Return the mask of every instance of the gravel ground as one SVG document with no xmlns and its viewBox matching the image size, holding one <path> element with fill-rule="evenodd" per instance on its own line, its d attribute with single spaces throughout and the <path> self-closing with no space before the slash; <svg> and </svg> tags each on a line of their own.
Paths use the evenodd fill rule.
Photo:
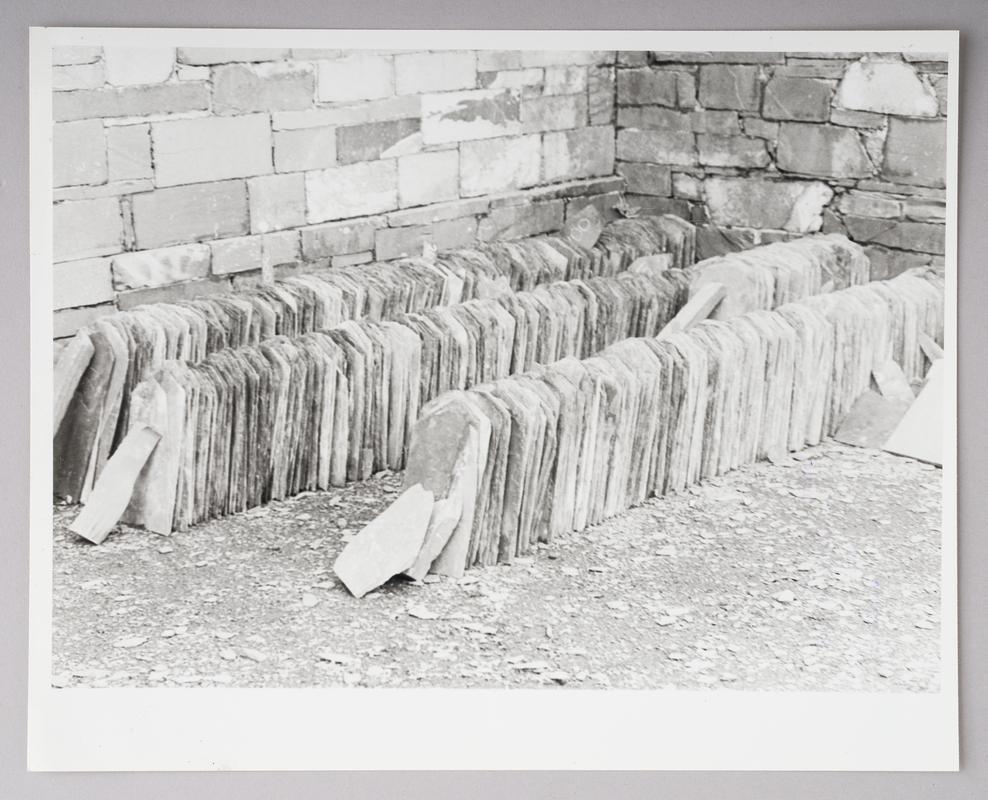
<svg viewBox="0 0 988 800">
<path fill-rule="evenodd" d="M 124 528 L 97 547 L 66 531 L 77 509 L 54 510 L 54 686 L 309 686 L 679 688 L 936 691 L 939 673 L 940 471 L 917 462 L 828 442 L 781 465 L 758 464 L 705 483 L 681 495 L 657 499 L 586 531 L 568 534 L 513 565 L 469 571 L 463 579 L 395 580 L 359 601 L 332 576 L 332 562 L 344 543 L 396 496 L 401 475 L 381 474 L 365 484 L 295 498 L 165 538 Z"/>
</svg>

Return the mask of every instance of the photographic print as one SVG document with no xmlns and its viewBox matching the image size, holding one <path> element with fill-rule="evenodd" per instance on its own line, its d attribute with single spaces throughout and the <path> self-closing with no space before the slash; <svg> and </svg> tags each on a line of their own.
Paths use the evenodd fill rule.
<svg viewBox="0 0 988 800">
<path fill-rule="evenodd" d="M 931 708 L 948 727 L 956 706 L 953 485 L 954 280 L 952 215 L 956 36 L 928 34 L 933 51 L 891 34 L 796 34 L 707 37 L 723 49 L 675 45 L 677 33 L 600 36 L 613 49 L 536 49 L 524 36 L 501 32 L 496 50 L 479 35 L 364 32 L 358 47 L 338 32 L 268 32 L 145 31 L 137 44 L 116 32 L 62 30 L 35 48 L 34 119 L 44 205 L 41 314 L 33 345 L 49 374 L 39 398 L 53 407 L 47 484 L 34 533 L 49 604 L 35 646 L 38 689 L 52 704 L 140 694 L 142 703 L 264 697 L 236 689 L 332 690 L 352 716 L 411 690 L 459 690 L 449 702 L 581 708 L 688 702 L 743 703 L 749 726 L 762 703 L 890 703 L 916 722 Z"/>
</svg>

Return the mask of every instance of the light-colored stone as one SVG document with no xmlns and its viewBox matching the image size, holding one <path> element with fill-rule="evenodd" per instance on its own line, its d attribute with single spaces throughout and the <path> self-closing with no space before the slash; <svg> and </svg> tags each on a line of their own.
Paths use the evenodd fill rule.
<svg viewBox="0 0 988 800">
<path fill-rule="evenodd" d="M 114 126 L 106 130 L 109 181 L 113 181 L 146 179 L 154 176 L 151 159 L 151 147 L 150 128 L 146 123 L 136 125 Z"/>
<path fill-rule="evenodd" d="M 938 102 L 934 90 L 922 80 L 912 66 L 899 60 L 875 57 L 865 57 L 849 66 L 837 89 L 836 104 L 842 108 L 909 116 L 937 116 Z"/>
<path fill-rule="evenodd" d="M 504 70 L 496 72 L 478 73 L 478 88 L 495 89 L 520 89 L 531 86 L 536 86 L 542 83 L 544 79 L 544 70 L 536 68 L 521 70 Z"/>
<path fill-rule="evenodd" d="M 521 50 L 521 67 L 545 67 L 557 65 L 583 65 L 590 66 L 614 63 L 615 58 L 615 51 L 599 51 L 579 50 L 575 51 L 561 50 L 549 50 L 543 51 Z"/>
<path fill-rule="evenodd" d="M 419 118 L 411 118 L 376 122 L 338 128 L 336 156 L 340 165 L 397 156 L 421 151 L 422 142 Z"/>
<path fill-rule="evenodd" d="M 301 111 L 272 112 L 272 126 L 274 130 L 293 130 L 334 126 L 343 126 L 420 116 L 420 97 L 412 95 L 390 97 L 378 100 L 348 103 Z"/>
<path fill-rule="evenodd" d="M 612 124 L 614 120 L 615 98 L 615 67 L 589 67 L 588 72 L 588 116 L 590 125 Z"/>
<path fill-rule="evenodd" d="M 768 165 L 770 158 L 763 140 L 738 136 L 726 136 L 714 134 L 699 134 L 697 138 L 698 158 L 699 163 L 710 166 L 763 167 Z"/>
<path fill-rule="evenodd" d="M 523 98 L 521 102 L 521 113 L 522 130 L 526 133 L 530 133 L 571 129 L 585 126 L 587 122 L 587 100 L 585 95 L 571 95 L 545 96 L 531 99 Z"/>
<path fill-rule="evenodd" d="M 277 172 L 296 172 L 323 169 L 335 166 L 337 162 L 336 145 L 336 129 L 332 127 L 280 131 L 274 132 L 274 164 Z"/>
<path fill-rule="evenodd" d="M 654 106 L 627 106 L 618 108 L 618 125 L 623 128 L 692 132 L 694 128 L 691 114 L 682 111 Z"/>
<path fill-rule="evenodd" d="M 262 63 L 253 65 L 239 64 L 222 65 L 213 69 L 213 112 L 217 114 L 242 114 L 261 111 L 276 111 L 305 109 L 313 105 L 314 85 L 314 75 L 310 68 L 278 63 Z"/>
<path fill-rule="evenodd" d="M 398 159 L 398 182 L 399 204 L 402 207 L 414 206 L 454 199 L 458 196 L 459 180 L 459 154 L 457 150 L 450 150 L 408 155 Z"/>
<path fill-rule="evenodd" d="M 56 310 L 53 315 L 53 337 L 60 338 L 73 335 L 82 328 L 90 325 L 101 317 L 115 312 L 117 308 L 111 303 L 105 303 L 100 305 Z"/>
<path fill-rule="evenodd" d="M 119 199 L 114 197 L 85 200 L 61 202 L 53 205 L 53 255 L 55 261 L 74 260 L 120 252 L 122 248 L 123 230 Z"/>
<path fill-rule="evenodd" d="M 328 257 L 368 251 L 374 249 L 375 239 L 375 226 L 365 220 L 342 223 L 332 223 L 301 229 L 301 243 L 304 260 L 311 261 Z"/>
<path fill-rule="evenodd" d="M 689 122 L 693 132 L 735 136 L 741 133 L 738 112 L 725 110 L 699 110 L 689 113 Z"/>
<path fill-rule="evenodd" d="M 154 188 L 153 183 L 150 179 L 137 179 L 116 181 L 95 185 L 86 185 L 63 187 L 53 189 L 52 196 L 53 201 L 94 199 L 104 197 L 119 197 L 149 191 Z"/>
<path fill-rule="evenodd" d="M 394 94 L 394 73 L 393 62 L 390 57 L 366 54 L 356 54 L 333 60 L 318 61 L 317 98 L 322 102 L 348 102 L 384 98 Z"/>
<path fill-rule="evenodd" d="M 428 144 L 440 144 L 452 142 L 502 137 L 521 133 L 521 100 L 518 90 L 483 90 L 422 95 L 421 104 L 423 143 Z"/>
<path fill-rule="evenodd" d="M 632 193 L 659 196 L 669 196 L 671 192 L 670 167 L 666 166 L 645 163 L 631 162 L 619 162 L 617 166 L 617 172 L 625 178 L 627 191 Z"/>
<path fill-rule="evenodd" d="M 215 275 L 223 275 L 255 270 L 262 268 L 262 236 L 247 236 L 212 241 L 209 246 L 211 251 L 211 272 Z"/>
<path fill-rule="evenodd" d="M 643 68 L 628 70 L 619 70 L 617 76 L 617 97 L 619 105 L 660 105 L 674 108 L 677 104 L 677 77 L 674 72 Z"/>
<path fill-rule="evenodd" d="M 263 233 L 295 227 L 305 224 L 305 180 L 303 175 L 298 173 L 279 175 L 270 175 L 249 179 L 247 183 L 248 191 L 251 233 Z"/>
<path fill-rule="evenodd" d="M 189 244 L 180 246 L 121 254 L 112 258 L 113 287 L 118 290 L 136 289 L 162 286 L 181 281 L 205 278 L 210 272 L 210 248 L 203 244 Z"/>
<path fill-rule="evenodd" d="M 118 86 L 130 86 L 165 82 L 171 75 L 175 65 L 175 49 L 164 47 L 138 47 L 104 46 L 103 51 L 107 83 Z"/>
<path fill-rule="evenodd" d="M 545 68 L 543 92 L 548 95 L 558 95 L 577 94 L 586 91 L 588 87 L 588 67 L 567 65 L 565 66 L 551 66 Z"/>
<path fill-rule="evenodd" d="M 672 192 L 673 196 L 693 201 L 700 201 L 702 198 L 702 181 L 692 175 L 685 173 L 672 173 Z"/>
<path fill-rule="evenodd" d="M 199 240 L 241 235 L 249 233 L 246 186 L 244 181 L 232 180 L 220 182 L 197 184 L 160 189 L 148 193 L 135 195 L 132 199 L 132 208 L 136 246 L 141 249 L 150 249 Z"/>
<path fill-rule="evenodd" d="M 274 48 L 221 48 L 196 47 L 192 48 L 179 48 L 177 58 L 180 63 L 191 65 L 211 65 L 235 62 L 250 62 L 277 61 L 286 58 L 289 54 L 288 49 Z"/>
<path fill-rule="evenodd" d="M 478 228 L 478 236 L 482 241 L 499 240 L 509 240 L 529 237 L 544 233 L 558 231 L 563 227 L 565 215 L 564 200 L 556 199 L 523 205 L 507 206 L 492 209 L 489 215 L 482 220 Z"/>
<path fill-rule="evenodd" d="M 779 123 L 765 121 L 758 117 L 748 117 L 743 120 L 744 131 L 746 135 L 761 138 L 770 141 L 774 141 L 778 139 Z"/>
<path fill-rule="evenodd" d="M 297 263 L 300 259 L 300 241 L 299 232 L 295 230 L 289 230 L 276 233 L 265 234 L 261 236 L 262 258 L 262 270 L 267 271 L 282 265 Z"/>
<path fill-rule="evenodd" d="M 618 131 L 616 153 L 618 160 L 639 161 L 660 164 L 686 166 L 697 164 L 697 153 L 693 134 L 680 132 L 626 129 Z"/>
<path fill-rule="evenodd" d="M 522 66 L 522 52 L 518 50 L 477 50 L 477 71 L 486 72 L 508 70 L 519 70 Z"/>
<path fill-rule="evenodd" d="M 866 129 L 883 128 L 887 123 L 887 117 L 883 114 L 878 114 L 873 112 L 849 110 L 835 107 L 831 109 L 830 122 L 833 124 Z"/>
<path fill-rule="evenodd" d="M 105 83 L 104 67 L 102 61 L 89 64 L 58 66 L 52 67 L 52 82 L 51 87 L 53 91 L 68 91 L 82 89 L 92 89 L 100 87 Z"/>
<path fill-rule="evenodd" d="M 543 181 L 550 182 L 610 174 L 614 171 L 615 148 L 614 129 L 610 126 L 596 126 L 567 131 L 548 133 L 544 136 L 543 159 Z"/>
<path fill-rule="evenodd" d="M 699 103 L 706 108 L 757 111 L 759 107 L 760 91 L 758 67 L 753 66 L 718 64 L 700 66 Z"/>
<path fill-rule="evenodd" d="M 779 170 L 823 177 L 844 178 L 854 178 L 867 177 L 873 174 L 874 168 L 856 131 L 845 127 L 804 123 L 783 123 L 780 129 L 776 159 Z"/>
<path fill-rule="evenodd" d="M 106 143 L 103 126 L 101 120 L 84 120 L 75 122 L 57 123 L 52 126 L 53 148 L 53 185 L 57 187 L 68 186 L 100 184 L 107 180 L 107 164 Z"/>
<path fill-rule="evenodd" d="M 178 64 L 176 68 L 176 78 L 181 81 L 208 81 L 211 75 L 209 66 L 193 66 L 182 64 Z"/>
<path fill-rule="evenodd" d="M 273 171 L 269 119 L 266 114 L 251 114 L 233 117 L 216 117 L 152 123 L 155 181 L 158 186 L 169 186 L 267 174 Z"/>
<path fill-rule="evenodd" d="M 379 213 L 397 208 L 397 168 L 393 160 L 355 164 L 306 174 L 307 222 L 312 223 Z"/>
<path fill-rule="evenodd" d="M 776 120 L 815 121 L 825 121 L 829 118 L 833 83 L 818 79 L 782 76 L 775 76 L 765 85 L 762 113 L 765 118 Z"/>
<path fill-rule="evenodd" d="M 840 213 L 881 218 L 897 218 L 901 215 L 902 207 L 899 201 L 877 193 L 853 191 L 842 194 L 838 201 L 837 206 Z"/>
<path fill-rule="evenodd" d="M 710 177 L 704 181 L 703 192 L 711 221 L 717 225 L 786 230 L 803 233 L 819 230 L 822 223 L 822 211 L 832 198 L 833 192 L 827 184 L 817 181 L 773 181 L 749 178 Z"/>
<path fill-rule="evenodd" d="M 540 135 L 528 135 L 462 143 L 460 150 L 460 195 L 466 197 L 535 186 L 540 180 L 541 140 Z"/>
<path fill-rule="evenodd" d="M 206 110 L 209 106 L 209 97 L 206 84 L 197 82 L 175 83 L 116 88 L 110 87 L 97 89 L 52 93 L 54 121 L 68 121 L 80 119 L 123 117 L 140 117 L 154 114 L 177 113 Z"/>
<path fill-rule="evenodd" d="M 394 62 L 396 93 L 400 95 L 468 89 L 475 88 L 477 78 L 476 57 L 472 51 L 440 51 L 438 52 L 417 52 L 395 55 Z"/>
<path fill-rule="evenodd" d="M 945 120 L 908 120 L 892 118 L 889 123 L 882 173 L 882 177 L 899 183 L 935 187 L 945 187 L 946 173 L 946 143 L 947 125 Z"/>
<path fill-rule="evenodd" d="M 110 258 L 92 258 L 53 264 L 53 309 L 59 309 L 95 305 L 112 301 L 114 296 L 111 279 Z"/>
<path fill-rule="evenodd" d="M 877 219 L 847 215 L 844 219 L 850 238 L 854 241 L 879 245 L 896 249 L 943 255 L 945 248 L 945 228 L 944 224 Z"/>
</svg>

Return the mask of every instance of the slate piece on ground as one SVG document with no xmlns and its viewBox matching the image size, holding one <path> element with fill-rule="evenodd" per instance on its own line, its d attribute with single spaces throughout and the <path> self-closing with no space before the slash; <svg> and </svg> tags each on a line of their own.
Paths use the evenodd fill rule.
<svg viewBox="0 0 988 800">
<path fill-rule="evenodd" d="M 889 452 L 913 458 L 942 467 L 943 453 L 943 419 L 945 398 L 944 371 L 944 360 L 935 361 L 928 374 L 926 384 L 901 420 L 883 447 Z"/>
<path fill-rule="evenodd" d="M 73 398 L 79 383 L 94 354 L 94 348 L 87 330 L 83 329 L 76 333 L 67 346 L 60 352 L 54 368 L 54 434 L 58 431 L 61 422 Z"/>
<path fill-rule="evenodd" d="M 912 402 L 886 398 L 871 389 L 861 395 L 844 418 L 833 437 L 842 443 L 863 448 L 882 449 L 910 406 Z"/>
</svg>

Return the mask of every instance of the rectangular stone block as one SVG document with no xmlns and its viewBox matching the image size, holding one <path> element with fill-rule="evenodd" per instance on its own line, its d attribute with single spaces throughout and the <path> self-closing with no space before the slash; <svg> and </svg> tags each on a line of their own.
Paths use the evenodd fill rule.
<svg viewBox="0 0 988 800">
<path fill-rule="evenodd" d="M 80 200 L 111 197 L 123 197 L 127 195 L 153 190 L 154 186 L 150 179 L 139 179 L 110 182 L 93 186 L 76 186 L 55 188 L 52 193 L 53 202 L 60 202 L 66 200 Z"/>
<path fill-rule="evenodd" d="M 590 125 L 611 124 L 614 120 L 615 98 L 615 84 L 616 80 L 614 67 L 589 67 L 587 75 L 588 87 L 588 113 Z"/>
<path fill-rule="evenodd" d="M 510 206 L 492 209 L 490 214 L 479 223 L 478 236 L 482 241 L 516 239 L 559 230 L 563 227 L 565 206 L 562 198 L 520 206 Z"/>
<path fill-rule="evenodd" d="M 421 103 L 423 143 L 435 144 L 510 136 L 521 133 L 521 99 L 518 91 L 509 89 L 500 90 L 485 89 L 470 91 L 422 95 Z"/>
<path fill-rule="evenodd" d="M 850 238 L 857 242 L 875 244 L 896 249 L 943 255 L 945 243 L 945 226 L 941 224 L 907 221 L 885 220 L 845 215 L 844 220 Z"/>
<path fill-rule="evenodd" d="M 673 196 L 693 201 L 698 201 L 702 200 L 702 181 L 692 175 L 685 173 L 672 173 L 672 192 Z"/>
<path fill-rule="evenodd" d="M 319 61 L 317 65 L 318 72 L 317 97 L 320 102 L 348 102 L 384 98 L 394 94 L 394 71 L 392 57 L 367 54 L 355 54 L 332 60 Z"/>
<path fill-rule="evenodd" d="M 165 82 L 171 77 L 175 69 L 175 47 L 133 47 L 113 45 L 103 47 L 103 61 L 105 65 L 107 83 L 117 86 L 130 86 Z"/>
<path fill-rule="evenodd" d="M 765 118 L 776 120 L 815 121 L 826 121 L 829 117 L 834 84 L 828 81 L 810 78 L 776 76 L 765 85 L 762 113 Z"/>
<path fill-rule="evenodd" d="M 53 205 L 53 255 L 55 261 L 66 261 L 116 253 L 122 251 L 123 229 L 119 198 L 114 197 L 61 202 Z"/>
<path fill-rule="evenodd" d="M 620 160 L 684 166 L 697 164 L 697 155 L 693 133 L 625 129 L 618 131 L 616 155 Z"/>
<path fill-rule="evenodd" d="M 272 172 L 271 135 L 268 116 L 264 114 L 251 114 L 235 117 L 215 117 L 157 122 L 151 124 L 154 158 L 155 183 L 162 187 L 260 175 Z"/>
<path fill-rule="evenodd" d="M 265 234 L 261 235 L 261 256 L 262 270 L 268 271 L 278 266 L 296 264 L 301 260 L 300 247 L 300 239 L 299 232 L 295 230 L 289 230 L 276 233 Z"/>
<path fill-rule="evenodd" d="M 823 210 L 833 197 L 833 190 L 821 181 L 774 181 L 743 177 L 710 177 L 704 180 L 703 192 L 711 222 L 721 226 L 784 230 L 802 233 L 817 231 L 821 227 Z"/>
<path fill-rule="evenodd" d="M 740 133 L 740 126 L 738 114 L 733 111 L 704 110 L 691 112 L 689 116 L 693 132 L 727 135 L 732 136 Z"/>
<path fill-rule="evenodd" d="M 698 134 L 697 139 L 698 155 L 699 163 L 709 166 L 764 167 L 769 164 L 770 159 L 764 140 L 739 136 L 725 136 L 714 134 Z"/>
<path fill-rule="evenodd" d="M 545 67 L 543 93 L 547 95 L 566 95 L 582 93 L 588 89 L 588 67 L 582 66 L 565 65 Z"/>
<path fill-rule="evenodd" d="M 837 203 L 837 207 L 842 214 L 847 214 L 879 218 L 898 218 L 902 213 L 902 204 L 897 200 L 875 193 L 855 191 L 852 190 L 841 195 Z"/>
<path fill-rule="evenodd" d="M 325 224 L 300 229 L 303 258 L 308 262 L 329 257 L 371 250 L 374 248 L 376 227 L 372 223 L 364 221 Z"/>
<path fill-rule="evenodd" d="M 426 241 L 431 242 L 430 230 L 429 226 L 413 226 L 407 227 L 380 229 L 376 231 L 374 249 L 376 261 L 384 261 L 407 257 L 420 257 L 423 253 L 423 246 Z"/>
<path fill-rule="evenodd" d="M 693 109 L 697 104 L 697 80 L 695 74 L 688 72 L 677 72 L 677 103 L 679 108 L 684 109 Z"/>
<path fill-rule="evenodd" d="M 639 194 L 659 196 L 669 196 L 671 192 L 671 171 L 669 167 L 645 163 L 623 162 L 617 162 L 617 172 L 625 179 L 627 191 Z"/>
<path fill-rule="evenodd" d="M 743 119 L 744 132 L 747 136 L 751 136 L 771 141 L 776 141 L 778 137 L 779 127 L 779 123 L 775 122 L 769 122 L 756 117 L 747 117 Z"/>
<path fill-rule="evenodd" d="M 398 159 L 398 189 L 399 203 L 401 207 L 414 206 L 455 199 L 458 195 L 459 181 L 459 154 L 457 149 L 408 155 Z"/>
<path fill-rule="evenodd" d="M 417 208 L 409 208 L 387 214 L 387 221 L 390 226 L 395 227 L 411 225 L 420 225 L 461 218 L 470 217 L 486 213 L 490 205 L 488 198 L 478 197 L 439 203 Z"/>
<path fill-rule="evenodd" d="M 111 278 L 110 258 L 92 258 L 53 264 L 53 310 L 66 308 L 96 305 L 113 301 L 114 294 Z"/>
<path fill-rule="evenodd" d="M 68 46 L 56 46 L 52 47 L 52 64 L 56 66 L 61 65 L 69 65 L 88 64 L 96 62 L 100 60 L 102 52 L 102 47 L 96 46 L 66 45 Z"/>
<path fill-rule="evenodd" d="M 395 55 L 394 62 L 396 89 L 397 94 L 414 94 L 475 88 L 477 76 L 476 57 L 472 51 L 441 51 L 439 52 L 418 52 Z"/>
<path fill-rule="evenodd" d="M 802 123 L 781 123 L 776 159 L 779 170 L 815 176 L 838 178 L 860 178 L 872 176 L 874 168 L 861 139 L 856 130 L 838 126 Z"/>
<path fill-rule="evenodd" d="M 907 219 L 918 221 L 927 221 L 944 222 L 946 217 L 946 212 L 945 201 L 939 200 L 930 200 L 917 199 L 904 201 L 904 213 Z"/>
<path fill-rule="evenodd" d="M 419 96 L 396 96 L 378 100 L 355 102 L 302 111 L 272 112 L 272 126 L 274 130 L 294 130 L 335 126 L 355 125 L 364 123 L 420 116 L 421 102 Z"/>
<path fill-rule="evenodd" d="M 115 256 L 112 261 L 113 286 L 117 291 L 162 286 L 181 281 L 205 278 L 210 272 L 210 247 L 204 244 L 188 244 L 172 247 L 126 253 Z"/>
<path fill-rule="evenodd" d="M 220 48 L 195 47 L 191 48 L 178 48 L 177 59 L 179 63 L 191 65 L 211 65 L 238 62 L 252 62 L 277 61 L 287 58 L 289 54 L 289 50 L 281 48 Z"/>
<path fill-rule="evenodd" d="M 230 280 L 226 278 L 218 279 L 205 279 L 173 283 L 165 286 L 121 292 L 117 296 L 117 306 L 122 310 L 129 310 L 137 306 L 155 303 L 173 303 L 230 292 L 231 288 Z"/>
<path fill-rule="evenodd" d="M 705 108 L 758 111 L 760 98 L 759 69 L 754 66 L 719 64 L 706 64 L 700 67 L 699 102 Z"/>
<path fill-rule="evenodd" d="M 693 130 L 693 123 L 691 115 L 681 111 L 655 106 L 626 106 L 618 108 L 618 127 L 629 128 L 689 132 Z"/>
<path fill-rule="evenodd" d="M 903 119 L 890 117 L 882 168 L 882 178 L 900 183 L 936 187 L 945 187 L 946 167 L 946 139 L 947 125 L 945 120 L 931 120 Z"/>
<path fill-rule="evenodd" d="M 677 104 L 677 78 L 675 73 L 667 71 L 643 68 L 639 69 L 622 69 L 617 72 L 617 97 L 619 105 L 660 105 L 674 108 Z"/>
<path fill-rule="evenodd" d="M 521 102 L 521 119 L 523 132 L 528 133 L 571 129 L 585 126 L 587 122 L 587 99 L 584 94 L 574 95 L 546 96 L 534 98 L 523 98 Z"/>
<path fill-rule="evenodd" d="M 263 111 L 300 110 L 313 105 L 315 76 L 312 70 L 306 67 L 276 63 L 256 64 L 229 64 L 216 67 L 213 71 L 213 112 L 217 114 L 242 114 Z"/>
<path fill-rule="evenodd" d="M 494 89 L 521 89 L 527 87 L 536 87 L 544 81 L 544 70 L 536 68 L 520 70 L 505 70 L 494 72 L 479 72 L 477 76 L 477 88 Z"/>
<path fill-rule="evenodd" d="M 110 181 L 136 180 L 153 178 L 153 170 L 151 158 L 151 148 L 150 127 L 146 124 L 113 126 L 106 129 L 107 143 L 108 175 Z"/>
<path fill-rule="evenodd" d="M 440 251 L 473 245 L 477 240 L 478 223 L 474 217 L 464 217 L 437 222 L 431 226 L 431 236 L 433 244 Z"/>
<path fill-rule="evenodd" d="M 110 302 L 94 306 L 56 310 L 53 315 L 53 338 L 59 338 L 71 336 L 81 329 L 92 324 L 101 317 L 115 312 L 118 308 Z"/>
<path fill-rule="evenodd" d="M 84 120 L 75 122 L 57 123 L 52 126 L 53 148 L 53 183 L 55 187 L 99 184 L 108 180 L 106 142 L 102 121 L 98 120 Z"/>
<path fill-rule="evenodd" d="M 233 180 L 158 189 L 152 192 L 135 195 L 132 199 L 132 207 L 136 244 L 139 249 L 149 249 L 199 240 L 241 235 L 249 232 L 246 182 Z"/>
<path fill-rule="evenodd" d="M 341 165 L 364 161 L 376 160 L 389 151 L 399 151 L 409 149 L 413 152 L 421 148 L 420 123 L 419 118 L 412 118 L 369 123 L 353 126 L 341 127 L 337 129 L 337 144 L 336 148 L 337 160 Z"/>
<path fill-rule="evenodd" d="M 374 261 L 374 254 L 372 250 L 365 252 L 341 255 L 332 257 L 331 262 L 331 266 L 335 268 L 351 266 L 368 263 Z"/>
<path fill-rule="evenodd" d="M 214 275 L 225 275 L 262 269 L 262 236 L 247 236 L 212 241 L 209 245 L 211 253 L 211 270 Z"/>
<path fill-rule="evenodd" d="M 397 168 L 394 160 L 358 163 L 336 168 L 306 173 L 307 222 L 312 223 L 379 213 L 397 208 Z"/>
<path fill-rule="evenodd" d="M 575 215 L 589 206 L 594 206 L 606 224 L 621 217 L 617 209 L 625 195 L 615 192 L 607 193 L 574 198 L 566 201 L 566 222 L 570 221 Z"/>
<path fill-rule="evenodd" d="M 67 92 L 54 92 L 52 96 L 54 121 L 68 121 L 80 119 L 144 116 L 155 114 L 203 111 L 209 108 L 209 95 L 206 83 L 188 82 L 117 88 L 105 88 Z"/>
<path fill-rule="evenodd" d="M 336 138 L 336 128 L 332 127 L 308 128 L 296 130 L 278 131 L 273 134 L 274 142 L 274 164 L 277 172 L 298 172 L 329 168 L 337 165 Z"/>
<path fill-rule="evenodd" d="M 514 70 L 522 68 L 522 53 L 518 50 L 476 50 L 478 71 L 484 72 L 506 70 Z"/>
<path fill-rule="evenodd" d="M 96 63 L 75 65 L 57 66 L 52 66 L 52 80 L 51 87 L 53 91 L 69 91 L 83 89 L 93 89 L 101 87 L 105 81 L 104 67 L 101 61 Z"/>
<path fill-rule="evenodd" d="M 305 225 L 305 178 L 301 173 L 263 176 L 249 179 L 247 183 L 249 203 L 250 227 L 252 233 L 263 233 Z"/>
<path fill-rule="evenodd" d="M 550 182 L 611 174 L 614 170 L 615 147 L 613 126 L 597 126 L 546 134 L 543 141 L 543 181 Z"/>
<path fill-rule="evenodd" d="M 539 183 L 541 160 L 541 136 L 530 135 L 469 142 L 464 142 L 460 147 L 460 195 L 466 197 L 529 187 Z"/>
</svg>

